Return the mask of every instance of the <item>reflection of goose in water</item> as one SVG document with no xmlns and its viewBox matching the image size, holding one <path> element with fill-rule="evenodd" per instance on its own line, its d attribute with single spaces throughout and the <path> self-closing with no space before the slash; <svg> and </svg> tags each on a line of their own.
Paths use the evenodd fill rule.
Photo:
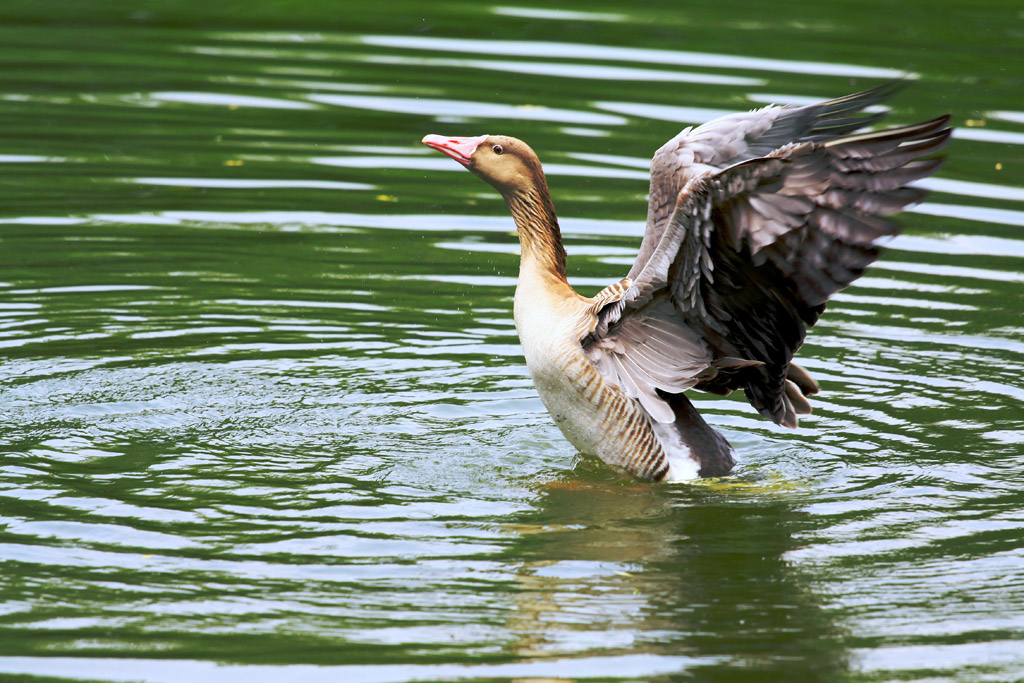
<svg viewBox="0 0 1024 683">
<path fill-rule="evenodd" d="M 522 561 L 515 601 L 508 626 L 515 635 L 513 654 L 525 657 L 575 657 L 638 654 L 650 654 L 652 668 L 664 666 L 693 675 L 695 680 L 719 680 L 729 672 L 755 680 L 833 680 L 849 666 L 843 631 L 806 575 L 789 561 L 786 554 L 802 545 L 793 535 L 812 532 L 817 518 L 796 508 L 792 489 L 778 489 L 767 481 L 650 489 L 584 465 L 567 480 L 544 484 L 533 511 L 522 515 L 514 529 L 518 536 L 507 555 Z M 650 680 L 652 676 L 636 673 L 636 680 Z"/>
<path fill-rule="evenodd" d="M 879 119 L 859 112 L 895 91 L 893 84 L 811 106 L 777 107 L 727 116 L 682 132 L 659 149 L 652 162 L 647 229 L 636 260 L 627 277 L 590 298 L 579 296 L 566 281 L 565 256 L 556 215 L 541 166 L 534 152 L 523 142 L 507 136 L 451 137 L 427 135 L 424 143 L 447 154 L 500 191 L 516 221 L 522 252 L 514 317 L 529 369 L 541 397 L 563 434 L 581 453 L 593 454 L 642 478 L 673 480 L 728 474 L 735 462 L 728 442 L 704 421 L 682 392 L 692 387 L 724 395 L 741 388 L 757 411 L 780 425 L 796 427 L 798 414 L 811 412 L 805 395 L 817 392 L 818 384 L 791 360 L 832 294 L 854 281 L 877 256 L 876 240 L 896 233 L 896 225 L 882 218 L 922 199 L 925 192 L 906 186 L 935 172 L 942 160 L 917 158 L 941 148 L 949 140 L 948 116 L 909 126 L 859 134 L 854 131 Z"/>
</svg>

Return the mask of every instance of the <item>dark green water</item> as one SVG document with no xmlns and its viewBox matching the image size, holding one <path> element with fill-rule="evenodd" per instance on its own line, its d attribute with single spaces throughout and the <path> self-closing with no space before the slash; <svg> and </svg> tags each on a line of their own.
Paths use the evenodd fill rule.
<svg viewBox="0 0 1024 683">
<path fill-rule="evenodd" d="M 428 3 L 4 0 L 0 16 L 0 679 L 147 681 L 840 681 L 1006 681 L 1024 678 L 1024 16 L 1012 3 L 855 4 L 773 3 L 560 3 L 560 9 L 466 2 Z M 774 101 L 800 102 L 846 94 L 907 71 L 921 78 L 893 101 L 893 123 L 952 113 L 957 132 L 931 200 L 903 218 L 907 229 L 868 276 L 838 297 L 799 355 L 824 386 L 814 411 L 795 434 L 769 425 L 740 398 L 700 401 L 700 408 L 736 445 L 742 463 L 728 480 L 684 486 L 647 486 L 577 458 L 545 413 L 523 366 L 510 314 L 518 248 L 511 220 L 490 188 L 417 142 L 425 134 L 515 134 L 541 151 L 566 235 L 571 281 L 588 294 L 626 273 L 643 227 L 646 159 L 682 126 Z"/>
</svg>

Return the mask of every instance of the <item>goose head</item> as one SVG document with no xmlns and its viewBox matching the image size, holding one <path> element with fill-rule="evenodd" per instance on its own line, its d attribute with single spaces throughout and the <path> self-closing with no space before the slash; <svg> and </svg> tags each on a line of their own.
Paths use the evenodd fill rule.
<svg viewBox="0 0 1024 683">
<path fill-rule="evenodd" d="M 483 135 L 476 137 L 450 137 L 431 134 L 422 138 L 424 144 L 449 156 L 473 173 L 493 186 L 504 195 L 518 191 L 526 190 L 544 181 L 539 160 L 533 150 L 525 143 L 513 137 L 498 135 Z"/>
</svg>

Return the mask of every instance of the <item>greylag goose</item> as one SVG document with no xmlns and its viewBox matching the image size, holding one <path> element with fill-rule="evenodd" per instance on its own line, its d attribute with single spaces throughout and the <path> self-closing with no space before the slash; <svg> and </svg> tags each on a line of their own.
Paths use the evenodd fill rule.
<svg viewBox="0 0 1024 683">
<path fill-rule="evenodd" d="M 899 88 L 890 84 L 848 96 L 807 106 L 775 106 L 726 116 L 681 132 L 656 151 L 652 161 L 646 230 L 635 262 L 626 277 L 590 298 L 577 294 L 566 280 L 566 255 L 547 183 L 536 154 L 524 141 L 505 136 L 452 137 L 427 134 L 422 143 L 444 153 L 493 186 L 503 196 L 515 222 L 521 246 L 520 270 L 514 301 L 514 319 L 527 365 L 538 393 L 560 430 L 576 449 L 648 480 L 678 481 L 726 475 L 734 467 L 734 452 L 725 438 L 706 423 L 683 392 L 690 388 L 724 395 L 741 388 L 754 409 L 777 424 L 795 429 L 798 415 L 812 411 L 806 396 L 818 392 L 818 382 L 791 360 L 832 295 L 852 282 L 879 256 L 877 241 L 898 231 L 886 217 L 922 200 L 926 192 L 907 185 L 935 173 L 942 158 L 919 158 L 942 148 L 951 136 L 947 115 L 914 125 L 857 133 L 882 115 L 862 112 Z"/>
</svg>

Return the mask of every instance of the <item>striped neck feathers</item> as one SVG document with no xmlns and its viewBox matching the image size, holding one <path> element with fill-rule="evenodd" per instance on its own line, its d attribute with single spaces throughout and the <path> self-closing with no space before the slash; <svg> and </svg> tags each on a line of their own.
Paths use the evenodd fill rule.
<svg viewBox="0 0 1024 683">
<path fill-rule="evenodd" d="M 540 267 L 541 271 L 549 274 L 562 281 L 566 281 L 566 253 L 563 246 L 556 214 L 546 183 L 542 178 L 525 187 L 511 189 L 503 195 L 516 224 L 521 246 L 522 257 L 524 264 L 529 261 Z"/>
</svg>

